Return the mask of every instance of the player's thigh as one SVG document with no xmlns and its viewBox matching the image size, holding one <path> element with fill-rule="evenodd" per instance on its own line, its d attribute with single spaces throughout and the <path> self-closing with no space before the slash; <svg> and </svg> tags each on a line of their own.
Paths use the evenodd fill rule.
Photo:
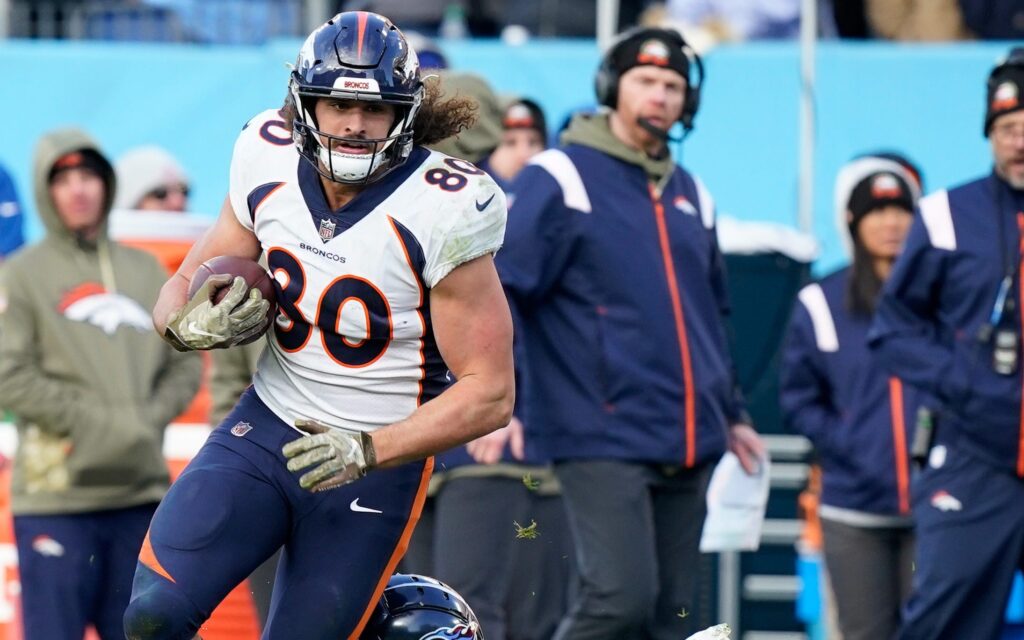
<svg viewBox="0 0 1024 640">
<path fill-rule="evenodd" d="M 276 581 L 271 611 L 264 637 L 274 640 L 285 638 L 331 639 L 348 637 L 364 624 L 405 550 L 422 508 L 432 467 L 423 461 L 375 471 L 355 483 L 309 496 L 293 526 L 284 550 Z"/>
<path fill-rule="evenodd" d="M 149 546 L 140 558 L 142 564 L 159 563 L 158 573 L 165 573 L 207 616 L 220 600 L 277 549 L 285 539 L 290 524 L 291 506 L 276 484 L 262 470 L 279 463 L 272 455 L 260 460 L 260 450 L 252 446 L 241 453 L 216 442 L 208 441 L 200 453 L 172 486 L 154 515 L 149 534 Z"/>
</svg>

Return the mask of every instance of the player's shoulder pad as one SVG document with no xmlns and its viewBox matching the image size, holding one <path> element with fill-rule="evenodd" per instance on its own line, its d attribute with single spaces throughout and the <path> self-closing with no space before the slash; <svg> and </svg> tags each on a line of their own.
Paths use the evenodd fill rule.
<svg viewBox="0 0 1024 640">
<path fill-rule="evenodd" d="M 539 167 L 549 174 L 557 183 L 562 193 L 564 205 L 568 208 L 585 213 L 591 213 L 592 207 L 587 191 L 576 165 L 568 155 L 560 149 L 548 149 L 533 156 L 527 164 Z"/>
<path fill-rule="evenodd" d="M 488 174 L 469 161 L 444 154 L 433 150 L 430 156 L 425 160 L 417 172 L 428 187 L 425 193 L 441 202 L 446 210 L 454 209 L 461 212 L 470 212 L 476 215 L 500 212 L 504 214 L 506 210 L 506 200 L 504 192 Z"/>
<path fill-rule="evenodd" d="M 293 145 L 292 134 L 279 109 L 267 109 L 254 116 L 244 124 L 238 138 L 238 145 L 244 144 L 249 147 L 257 147 L 278 148 L 289 147 Z"/>
</svg>

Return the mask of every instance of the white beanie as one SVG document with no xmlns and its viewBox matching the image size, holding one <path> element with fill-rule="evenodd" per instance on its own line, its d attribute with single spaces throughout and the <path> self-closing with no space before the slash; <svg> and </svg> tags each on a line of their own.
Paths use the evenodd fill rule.
<svg viewBox="0 0 1024 640">
<path fill-rule="evenodd" d="M 132 149 L 121 155 L 115 166 L 117 178 L 117 195 L 114 206 L 120 209 L 135 209 L 144 196 L 157 188 L 178 184 L 189 184 L 189 179 L 183 168 L 169 152 L 158 146 L 145 146 Z"/>
</svg>

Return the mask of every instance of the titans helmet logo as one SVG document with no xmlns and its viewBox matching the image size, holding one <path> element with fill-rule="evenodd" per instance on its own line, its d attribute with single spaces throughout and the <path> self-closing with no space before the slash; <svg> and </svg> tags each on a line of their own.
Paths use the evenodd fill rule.
<svg viewBox="0 0 1024 640">
<path fill-rule="evenodd" d="M 453 627 L 442 628 L 428 633 L 420 638 L 420 640 L 459 640 L 472 639 L 476 638 L 477 627 L 476 623 L 471 623 L 467 624 L 458 624 Z"/>
</svg>

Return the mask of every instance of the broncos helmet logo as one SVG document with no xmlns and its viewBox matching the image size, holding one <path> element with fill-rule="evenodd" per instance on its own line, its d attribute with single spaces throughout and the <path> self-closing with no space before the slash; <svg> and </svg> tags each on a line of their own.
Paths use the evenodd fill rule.
<svg viewBox="0 0 1024 640">
<path fill-rule="evenodd" d="M 469 623 L 467 624 L 458 624 L 453 627 L 448 627 L 435 630 L 421 637 L 420 640 L 445 640 L 476 639 L 478 627 L 476 623 Z"/>
</svg>

